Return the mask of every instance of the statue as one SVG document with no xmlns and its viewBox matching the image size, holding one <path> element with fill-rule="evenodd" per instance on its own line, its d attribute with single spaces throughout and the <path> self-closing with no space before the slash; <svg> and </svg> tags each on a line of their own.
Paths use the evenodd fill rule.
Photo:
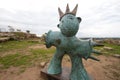
<svg viewBox="0 0 120 80">
<path fill-rule="evenodd" d="M 58 74 L 62 73 L 62 69 L 61 65 L 62 59 L 65 54 L 69 55 L 70 59 L 71 59 L 72 67 L 69 79 L 72 80 L 90 80 L 90 79 L 84 67 L 82 62 L 82 58 L 84 58 L 86 60 L 90 58 L 91 59 L 99 61 L 98 59 L 92 56 L 91 57 L 91 53 L 94 53 L 99 54 L 99 52 L 94 50 L 93 49 L 94 46 L 98 46 L 100 45 L 96 43 L 91 40 L 82 40 L 78 38 L 75 36 L 78 31 L 79 27 L 79 25 L 82 19 L 80 17 L 76 17 L 76 14 L 78 5 L 76 5 L 74 9 L 70 12 L 69 6 L 67 3 L 66 11 L 67 12 L 63 13 L 60 8 L 58 8 L 59 13 L 60 17 L 59 21 L 61 22 L 56 26 L 60 29 L 60 33 L 59 31 L 50 31 L 47 33 L 46 34 L 45 39 L 46 43 L 46 47 L 49 48 L 52 46 L 54 46 L 56 47 L 56 51 L 49 65 L 47 72 L 49 74 Z"/>
</svg>

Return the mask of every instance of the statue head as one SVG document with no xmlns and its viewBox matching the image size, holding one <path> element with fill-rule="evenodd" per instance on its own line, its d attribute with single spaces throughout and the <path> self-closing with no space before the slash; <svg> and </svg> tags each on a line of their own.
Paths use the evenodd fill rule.
<svg viewBox="0 0 120 80">
<path fill-rule="evenodd" d="M 81 18 L 80 17 L 76 17 L 76 14 L 78 5 L 75 5 L 77 6 L 73 9 L 74 10 L 70 12 L 69 6 L 67 3 L 66 11 L 67 12 L 63 13 L 60 8 L 58 8 L 60 19 L 60 24 L 58 24 L 58 28 L 59 27 L 61 31 L 64 36 L 69 37 L 75 36 L 79 29 L 79 23 L 81 22 Z"/>
</svg>

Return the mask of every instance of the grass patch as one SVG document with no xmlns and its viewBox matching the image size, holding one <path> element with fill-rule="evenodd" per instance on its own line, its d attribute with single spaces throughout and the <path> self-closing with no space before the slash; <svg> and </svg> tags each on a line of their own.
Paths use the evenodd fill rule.
<svg viewBox="0 0 120 80">
<path fill-rule="evenodd" d="M 40 61 L 49 60 L 50 58 L 49 54 L 53 53 L 55 52 L 55 48 L 54 47 L 50 49 L 42 48 L 44 49 L 35 49 L 27 50 L 29 54 L 29 56 L 27 53 L 27 55 L 17 51 L 18 50 L 26 49 L 30 46 L 37 44 L 41 44 L 45 43 L 41 41 L 40 43 L 38 40 L 24 40 L 22 41 L 9 41 L 4 43 L 0 43 L 0 53 L 2 53 L 10 51 L 16 50 L 16 53 L 14 54 L 9 54 L 4 56 L 0 56 L 0 68 L 3 69 L 9 68 L 11 66 L 15 66 L 13 67 L 20 66 L 25 66 L 29 65 L 29 66 L 35 63 L 33 62 L 36 61 Z M 22 73 L 24 70 L 21 70 Z"/>
<path fill-rule="evenodd" d="M 104 43 L 104 46 L 109 47 L 110 47 L 114 50 L 106 50 L 102 47 L 95 47 L 95 49 L 100 50 L 103 54 L 108 55 L 116 54 L 120 54 L 120 46 L 118 45 L 112 44 Z"/>
<path fill-rule="evenodd" d="M 0 68 L 5 69 L 10 67 L 11 66 L 15 66 L 13 67 L 20 66 L 25 65 L 25 66 L 29 65 L 29 66 L 33 64 L 34 64 L 35 61 L 46 61 L 50 59 L 51 57 L 48 55 L 54 53 L 55 52 L 55 48 L 50 48 L 52 49 L 31 49 L 30 52 L 32 54 L 26 55 L 24 55 L 19 53 L 13 54 L 9 54 L 5 56 L 1 57 L 0 58 L 0 65 L 2 65 L 2 67 Z"/>
<path fill-rule="evenodd" d="M 105 47 L 106 46 L 113 48 L 113 50 L 112 50 L 107 51 L 111 54 L 120 54 L 120 46 L 119 45 L 109 44 L 105 43 Z"/>
<path fill-rule="evenodd" d="M 29 46 L 36 44 L 42 44 L 42 42 L 40 43 L 37 41 L 29 41 L 26 40 L 22 41 L 9 41 L 4 43 L 0 43 L 0 52 L 11 51 L 9 50 L 19 49 L 23 49 Z"/>
<path fill-rule="evenodd" d="M 49 60 L 50 56 L 49 55 L 53 54 L 55 52 L 55 48 L 50 48 L 52 49 L 33 49 L 35 50 L 31 49 L 32 56 L 35 57 L 33 58 L 37 60 L 38 59 L 42 61 L 47 60 Z"/>
<path fill-rule="evenodd" d="M 17 66 L 26 65 L 30 64 L 31 57 L 27 55 L 22 55 L 18 53 L 14 54 L 10 54 L 6 56 L 2 57 L 0 57 L 0 64 L 4 65 L 3 66 L 2 68 L 9 68 L 11 66 Z"/>
<path fill-rule="evenodd" d="M 33 49 L 35 50 L 31 49 L 31 52 L 34 54 L 47 54 L 54 53 L 55 52 L 55 48 L 50 48 L 52 49 Z"/>
</svg>

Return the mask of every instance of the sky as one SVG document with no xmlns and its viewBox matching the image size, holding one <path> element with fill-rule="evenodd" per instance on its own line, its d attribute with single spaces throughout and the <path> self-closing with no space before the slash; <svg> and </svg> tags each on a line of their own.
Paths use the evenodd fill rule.
<svg viewBox="0 0 120 80">
<path fill-rule="evenodd" d="M 75 16 L 83 18 L 82 19 L 82 22 L 80 23 L 79 30 L 77 34 L 78 37 L 119 37 L 120 39 L 120 0 L 0 0 L 0 29 L 4 30 L 8 30 L 8 25 L 13 26 L 13 28 L 17 29 L 21 29 L 23 31 L 30 30 L 30 32 L 39 35 L 41 35 L 48 32 L 50 30 L 57 31 L 61 31 L 57 28 L 57 24 L 59 24 L 59 19 L 58 8 L 59 6 L 64 13 L 68 2 L 71 12 L 77 3 L 78 4 L 78 8 L 77 15 Z"/>
</svg>

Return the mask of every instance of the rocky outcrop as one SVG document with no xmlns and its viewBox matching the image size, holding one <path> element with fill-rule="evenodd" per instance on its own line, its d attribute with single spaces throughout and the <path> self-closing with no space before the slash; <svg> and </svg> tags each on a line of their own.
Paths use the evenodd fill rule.
<svg viewBox="0 0 120 80">
<path fill-rule="evenodd" d="M 0 38 L 0 42 L 5 42 L 11 39 L 9 38 L 11 37 L 2 37 L 4 38 Z"/>
<path fill-rule="evenodd" d="M 104 42 L 111 44 L 120 45 L 120 40 L 109 39 L 105 39 Z"/>
<path fill-rule="evenodd" d="M 33 38 L 37 38 L 36 34 L 32 34 L 23 32 L 0 32 L 0 42 L 4 42 L 10 40 L 21 40 Z"/>
<path fill-rule="evenodd" d="M 98 40 L 94 40 L 98 43 L 106 43 L 111 44 L 120 45 L 120 39 L 116 39 L 112 38 L 114 39 L 111 38 L 110 39 L 106 39 Z"/>
</svg>

